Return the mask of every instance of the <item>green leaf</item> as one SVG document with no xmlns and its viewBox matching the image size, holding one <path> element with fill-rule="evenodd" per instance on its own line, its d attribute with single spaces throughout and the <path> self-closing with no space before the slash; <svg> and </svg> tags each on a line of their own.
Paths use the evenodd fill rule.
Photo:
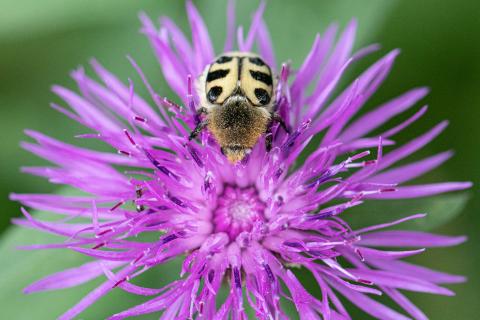
<svg viewBox="0 0 480 320">
<path fill-rule="evenodd" d="M 427 231 L 437 228 L 447 223 L 460 214 L 467 204 L 469 197 L 469 193 L 457 193 L 425 198 L 402 200 L 392 200 L 384 201 L 380 200 L 368 201 L 345 212 L 343 217 L 350 225 L 354 229 L 376 224 L 379 224 L 403 218 L 407 216 L 419 213 L 427 213 L 426 217 L 403 223 L 397 227 L 404 229 L 411 229 Z"/>
</svg>

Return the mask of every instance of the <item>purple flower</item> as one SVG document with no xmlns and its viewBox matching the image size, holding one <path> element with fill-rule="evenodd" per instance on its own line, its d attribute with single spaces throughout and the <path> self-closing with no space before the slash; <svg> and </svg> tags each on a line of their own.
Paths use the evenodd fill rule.
<svg viewBox="0 0 480 320">
<path fill-rule="evenodd" d="M 357 60 L 377 49 L 375 44 L 351 54 L 357 24 L 353 20 L 337 38 L 337 28 L 334 24 L 321 36 L 317 36 L 301 67 L 293 72 L 287 63 L 276 70 L 279 77 L 276 92 L 277 111 L 291 128 L 289 135 L 275 124 L 272 129 L 273 148 L 266 153 L 264 136 L 240 163 L 231 165 L 208 130 L 203 131 L 198 142 L 187 140 L 196 123 L 199 97 L 194 90 L 194 81 L 216 57 L 205 24 L 190 0 L 187 5 L 192 43 L 169 18 L 162 17 L 159 30 L 146 15 L 141 15 L 142 31 L 149 39 L 167 82 L 182 102 L 178 104 L 155 93 L 135 61 L 130 60 L 150 94 L 153 106 L 137 94 L 132 80 L 125 84 L 94 60 L 92 66 L 100 81 L 92 80 L 81 68 L 73 72 L 80 94 L 57 85 L 52 89 L 71 109 L 53 105 L 55 109 L 90 129 L 90 133 L 78 137 L 102 140 L 118 153 L 100 152 L 67 144 L 33 131 L 26 131 L 37 143 L 23 143 L 24 148 L 53 163 L 54 167 L 24 168 L 25 172 L 47 178 L 53 183 L 71 186 L 84 192 L 83 197 L 42 194 L 14 194 L 10 197 L 31 208 L 50 211 L 59 215 L 58 221 L 40 221 L 23 209 L 26 219 L 14 220 L 16 224 L 63 236 L 66 241 L 56 244 L 34 244 L 33 249 L 68 248 L 93 258 L 92 262 L 48 276 L 25 288 L 26 293 L 72 287 L 102 276 L 107 280 L 59 318 L 71 319 L 113 289 L 151 297 L 147 302 L 112 316 L 114 320 L 154 312 L 163 312 L 162 319 L 245 319 L 248 304 L 258 319 L 286 319 L 280 300 L 284 296 L 294 304 L 301 319 L 350 319 L 339 297 L 343 296 L 371 316 L 382 319 L 426 319 L 425 315 L 399 290 L 454 295 L 441 284 L 462 282 L 465 278 L 428 269 L 400 260 L 424 251 L 428 247 L 452 246 L 464 241 L 465 237 L 450 237 L 420 232 L 388 230 L 392 226 L 425 216 L 417 214 L 395 221 L 354 230 L 339 216 L 350 208 L 372 199 L 409 199 L 469 188 L 468 181 L 403 186 L 409 181 L 437 167 L 452 155 L 448 151 L 405 165 L 391 167 L 424 146 L 442 132 L 448 123 L 442 122 L 424 134 L 384 154 L 383 148 L 394 144 L 392 137 L 422 116 L 428 108 L 423 106 L 409 119 L 382 133 L 371 133 L 393 117 L 411 108 L 428 93 L 426 88 L 414 89 L 360 116 L 355 116 L 388 75 L 399 50 L 392 51 L 372 65 L 338 95 L 333 95 L 345 70 Z M 223 50 L 252 51 L 255 44 L 260 55 L 275 70 L 277 66 L 268 31 L 262 18 L 264 3 L 256 12 L 248 32 L 235 26 L 233 2 L 229 2 L 227 36 Z M 178 279 L 162 288 L 141 287 L 135 283 L 135 277 L 176 258 L 184 259 Z M 297 267 L 308 270 L 321 290 L 321 297 L 311 295 L 293 272 Z M 401 314 L 374 299 L 382 293 L 404 309 Z M 319 146 L 301 162 L 306 147 L 318 136 Z M 227 298 L 221 299 L 217 293 L 227 287 Z M 154 235 L 147 241 L 138 240 L 146 234 Z"/>
</svg>

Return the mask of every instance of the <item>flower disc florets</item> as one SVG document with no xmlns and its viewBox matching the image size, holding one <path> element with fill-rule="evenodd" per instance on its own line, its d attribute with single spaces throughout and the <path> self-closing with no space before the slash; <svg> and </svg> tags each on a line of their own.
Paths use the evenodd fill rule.
<svg viewBox="0 0 480 320">
<path fill-rule="evenodd" d="M 217 204 L 213 212 L 213 220 L 215 232 L 224 232 L 228 234 L 231 240 L 235 240 L 240 233 L 245 231 L 247 232 L 251 231 L 256 221 L 260 223 L 265 221 L 264 214 L 265 204 L 259 197 L 255 187 L 251 187 L 239 188 L 234 186 L 226 185 L 222 193 L 217 200 Z"/>
</svg>

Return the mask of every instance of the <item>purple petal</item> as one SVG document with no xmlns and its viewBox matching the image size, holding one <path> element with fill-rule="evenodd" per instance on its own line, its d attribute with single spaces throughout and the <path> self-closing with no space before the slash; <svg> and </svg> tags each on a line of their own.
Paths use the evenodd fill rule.
<svg viewBox="0 0 480 320">
<path fill-rule="evenodd" d="M 258 27 L 257 34 L 256 42 L 259 49 L 260 54 L 269 66 L 271 66 L 274 71 L 277 65 L 274 51 L 273 46 L 268 28 L 263 20 L 261 20 Z"/>
<path fill-rule="evenodd" d="M 258 32 L 259 27 L 262 21 L 262 19 L 266 4 L 265 1 L 261 1 L 259 6 L 255 13 L 254 14 L 252 22 L 246 39 L 244 44 L 244 48 L 240 48 L 240 50 L 245 51 L 251 51 L 255 39 Z"/>
<path fill-rule="evenodd" d="M 371 260 L 384 259 L 399 259 L 419 254 L 424 252 L 426 250 L 424 249 L 413 250 L 407 251 L 385 251 L 377 250 L 369 248 L 360 248 L 362 249 L 358 249 L 363 258 L 368 262 Z"/>
<path fill-rule="evenodd" d="M 408 318 L 401 314 L 370 298 L 366 295 L 347 288 L 339 283 L 332 280 L 328 279 L 329 284 L 338 291 L 359 308 L 374 317 L 385 320 L 408 320 Z"/>
<path fill-rule="evenodd" d="M 337 27 L 336 25 L 330 25 L 323 37 L 317 35 L 311 49 L 299 70 L 291 87 L 292 100 L 298 103 L 297 107 L 301 108 L 301 102 L 300 98 L 303 97 L 305 91 L 308 86 L 318 75 L 323 66 L 328 53 L 333 43 L 333 42 Z"/>
<path fill-rule="evenodd" d="M 389 192 L 372 195 L 366 197 L 377 199 L 402 199 L 423 197 L 430 196 L 442 193 L 454 191 L 467 189 L 472 186 L 472 182 L 450 182 L 446 183 L 441 183 L 421 185 L 398 187 L 396 188 L 395 192 Z"/>
<path fill-rule="evenodd" d="M 328 137 L 324 137 L 323 143 L 327 143 L 337 138 L 341 131 L 346 125 L 349 120 L 356 114 L 384 80 L 392 68 L 393 63 L 399 52 L 398 50 L 394 50 L 379 60 L 369 68 L 354 82 L 338 96 L 322 114 L 317 121 L 321 122 L 324 118 L 329 116 L 344 105 L 347 104 L 347 107 L 341 116 L 329 130 Z M 317 97 L 320 92 L 316 92 L 311 97 L 309 102 L 312 102 Z"/>
<path fill-rule="evenodd" d="M 143 25 L 142 31 L 148 38 L 152 47 L 155 51 L 158 61 L 162 69 L 163 74 L 169 85 L 175 92 L 178 96 L 182 98 L 186 97 L 187 91 L 185 85 L 188 73 L 185 65 L 176 55 L 170 47 L 168 43 L 167 29 L 162 29 L 163 33 L 158 31 L 149 17 L 141 13 L 140 18 Z M 201 70 L 198 69 L 195 75 L 200 74 Z"/>
<path fill-rule="evenodd" d="M 331 54 L 329 60 L 325 66 L 323 70 L 322 76 L 312 95 L 313 96 L 317 96 L 324 89 L 327 84 L 331 82 L 333 77 L 337 73 L 339 68 L 344 65 L 349 58 L 352 49 L 357 27 L 357 23 L 356 20 L 351 20 L 341 35 L 335 48 Z"/>
<path fill-rule="evenodd" d="M 425 114 L 428 109 L 428 106 L 424 106 L 412 116 L 400 124 L 380 134 L 381 137 L 387 138 L 392 136 L 395 135 L 403 130 L 407 127 L 415 122 L 419 119 Z"/>
<path fill-rule="evenodd" d="M 455 294 L 449 290 L 423 280 L 414 276 L 408 276 L 386 271 L 370 270 L 364 270 L 348 270 L 353 274 L 362 279 L 365 279 L 372 282 L 377 285 L 385 286 L 417 292 L 422 292 L 450 296 Z"/>
<path fill-rule="evenodd" d="M 416 265 L 406 262 L 398 260 L 373 260 L 368 263 L 378 268 L 400 274 L 409 275 L 414 275 L 419 278 L 430 282 L 439 284 L 458 283 L 465 282 L 466 278 L 462 276 L 450 274 L 434 270 L 424 267 Z"/>
<path fill-rule="evenodd" d="M 66 312 L 57 319 L 61 320 L 69 320 L 74 318 L 89 306 L 113 289 L 114 282 L 108 280 L 98 287 L 92 291 L 73 307 Z M 129 265 L 116 274 L 117 279 L 121 279 L 125 277 L 135 270 L 138 267 Z"/>
<path fill-rule="evenodd" d="M 356 233 L 359 234 L 372 231 L 374 230 L 386 228 L 411 220 L 416 219 L 423 218 L 427 215 L 425 214 L 416 214 L 390 222 L 382 224 L 372 226 L 356 230 Z"/>
<path fill-rule="evenodd" d="M 170 38 L 173 43 L 177 53 L 181 59 L 187 66 L 188 72 L 195 75 L 195 67 L 192 63 L 191 58 L 193 55 L 193 50 L 189 42 L 189 41 L 183 33 L 178 27 L 170 18 L 166 17 L 161 17 L 161 25 L 167 30 L 170 35 Z"/>
<path fill-rule="evenodd" d="M 416 162 L 393 169 L 384 172 L 376 175 L 368 179 L 367 181 L 378 183 L 394 183 L 399 184 L 411 180 L 424 174 L 428 172 L 441 165 L 453 155 L 453 152 L 447 151 L 424 159 Z"/>
<path fill-rule="evenodd" d="M 88 125 L 93 129 L 96 130 L 100 129 L 100 131 L 105 132 L 121 132 L 122 129 L 119 123 L 105 113 L 101 111 L 93 105 L 72 91 L 68 89 L 58 86 L 54 86 L 51 90 L 55 93 L 61 98 L 67 102 L 70 106 L 85 122 Z"/>
<path fill-rule="evenodd" d="M 125 264 L 122 262 L 100 261 L 93 261 L 74 268 L 68 269 L 48 276 L 31 284 L 24 289 L 24 293 L 29 294 L 34 292 L 45 291 L 68 288 L 76 286 L 85 283 L 98 277 L 104 273 L 101 266 L 102 262 L 107 268 L 115 268 Z"/>
<path fill-rule="evenodd" d="M 227 9 L 226 19 L 227 25 L 227 32 L 223 51 L 226 52 L 232 51 L 235 37 L 235 31 L 236 27 L 235 18 L 235 0 L 228 0 Z"/>
<path fill-rule="evenodd" d="M 191 0 L 188 0 L 186 7 L 189 21 L 191 28 L 193 45 L 196 58 L 197 66 L 197 76 L 201 72 L 204 67 L 214 59 L 214 51 L 213 47 L 208 31 L 204 22 L 198 11 Z"/>
<path fill-rule="evenodd" d="M 443 121 L 434 127 L 429 131 L 421 136 L 413 140 L 399 148 L 385 155 L 382 160 L 378 165 L 378 170 L 388 167 L 418 150 L 423 147 L 431 141 L 441 133 L 445 129 L 448 124 L 448 121 Z"/>
<path fill-rule="evenodd" d="M 407 312 L 415 319 L 418 320 L 428 320 L 427 316 L 407 298 L 401 293 L 397 290 L 390 288 L 386 287 L 382 287 L 382 289 L 386 294 Z"/>
<path fill-rule="evenodd" d="M 363 234 L 361 239 L 358 243 L 359 245 L 368 246 L 393 247 L 444 247 L 457 245 L 466 241 L 466 236 L 461 236 L 453 237 L 437 235 L 423 232 L 411 231 L 382 231 L 378 232 Z"/>
<path fill-rule="evenodd" d="M 341 139 L 348 141 L 363 136 L 381 125 L 396 115 L 403 112 L 409 108 L 415 105 L 415 103 L 424 97 L 428 92 L 428 88 L 416 88 L 376 108 L 375 110 L 368 113 L 361 117 L 349 126 L 341 135 Z"/>
</svg>

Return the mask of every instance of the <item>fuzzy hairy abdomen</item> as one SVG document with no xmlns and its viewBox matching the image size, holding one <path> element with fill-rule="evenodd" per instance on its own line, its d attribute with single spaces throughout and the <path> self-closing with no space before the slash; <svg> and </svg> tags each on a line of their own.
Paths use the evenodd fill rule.
<svg viewBox="0 0 480 320">
<path fill-rule="evenodd" d="M 214 108 L 208 115 L 208 127 L 222 148 L 225 154 L 231 162 L 235 162 L 240 161 L 253 147 L 257 142 L 260 137 L 266 130 L 270 119 L 268 113 L 265 109 L 251 106 L 241 101 L 231 101 L 233 102 Z"/>
</svg>

